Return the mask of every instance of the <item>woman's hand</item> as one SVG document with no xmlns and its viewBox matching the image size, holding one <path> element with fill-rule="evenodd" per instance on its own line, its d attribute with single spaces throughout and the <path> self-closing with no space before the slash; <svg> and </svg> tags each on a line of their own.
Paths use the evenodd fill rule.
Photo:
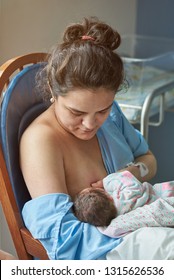
<svg viewBox="0 0 174 280">
<path fill-rule="evenodd" d="M 96 182 L 91 184 L 91 187 L 100 188 L 104 188 L 103 184 L 103 180 L 100 180 Z"/>
</svg>

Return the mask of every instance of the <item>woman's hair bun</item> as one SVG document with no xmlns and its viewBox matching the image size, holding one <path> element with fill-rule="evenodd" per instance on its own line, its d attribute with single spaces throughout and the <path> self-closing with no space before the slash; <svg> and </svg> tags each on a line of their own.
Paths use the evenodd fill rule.
<svg viewBox="0 0 174 280">
<path fill-rule="evenodd" d="M 87 36 L 91 37 L 91 41 L 96 45 L 98 45 L 114 50 L 118 48 L 121 42 L 121 38 L 119 33 L 115 30 L 113 29 L 107 24 L 98 20 L 99 19 L 95 17 L 91 17 L 89 18 L 84 18 L 84 20 L 80 23 L 76 24 L 72 24 L 68 26 L 64 33 L 63 38 L 64 43 L 68 43 L 71 44 L 80 40 L 83 40 L 83 36 Z"/>
</svg>

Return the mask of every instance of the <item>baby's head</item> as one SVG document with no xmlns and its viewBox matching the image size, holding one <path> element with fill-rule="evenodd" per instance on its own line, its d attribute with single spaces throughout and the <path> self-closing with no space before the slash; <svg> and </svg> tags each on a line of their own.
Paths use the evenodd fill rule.
<svg viewBox="0 0 174 280">
<path fill-rule="evenodd" d="M 115 218 L 117 213 L 116 208 L 114 204 L 114 202 L 112 198 L 105 190 L 101 188 L 96 188 L 90 187 L 83 190 L 78 194 L 76 196 L 74 200 L 74 212 L 77 218 L 81 221 L 97 226 L 108 226 L 113 218 Z"/>
</svg>

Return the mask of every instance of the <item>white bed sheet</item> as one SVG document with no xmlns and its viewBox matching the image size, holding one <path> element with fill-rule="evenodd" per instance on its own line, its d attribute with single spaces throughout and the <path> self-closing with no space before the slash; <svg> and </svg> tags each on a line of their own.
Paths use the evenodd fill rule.
<svg viewBox="0 0 174 280">
<path fill-rule="evenodd" d="M 109 260 L 174 260 L 174 228 L 168 228 L 162 227 L 160 228 L 145 228 L 139 229 L 129 234 L 124 237 L 122 243 L 108 253 L 107 252 L 106 259 Z"/>
</svg>

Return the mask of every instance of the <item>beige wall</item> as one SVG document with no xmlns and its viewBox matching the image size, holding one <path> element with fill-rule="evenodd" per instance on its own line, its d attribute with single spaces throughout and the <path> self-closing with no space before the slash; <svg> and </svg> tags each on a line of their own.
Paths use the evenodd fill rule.
<svg viewBox="0 0 174 280">
<path fill-rule="evenodd" d="M 3 213 L 1 206 L 1 203 L 0 205 L 0 249 L 2 249 L 8 252 L 14 254 L 12 255 L 16 255 L 16 253 L 11 237 L 10 232 L 9 232 L 7 224 L 4 216 Z"/>
<path fill-rule="evenodd" d="M 0 64 L 15 56 L 31 52 L 44 51 L 48 51 L 51 46 L 58 41 L 66 25 L 72 22 L 80 20 L 82 17 L 91 15 L 96 16 L 110 24 L 120 32 L 120 34 L 134 33 L 136 20 L 136 0 L 0 0 Z M 0 210 L 0 248 L 9 251 L 13 253 L 14 251 L 8 231 L 1 209 Z"/>
<path fill-rule="evenodd" d="M 51 46 L 58 41 L 66 25 L 72 22 L 80 20 L 82 17 L 90 15 L 96 16 L 110 24 L 118 30 L 121 34 L 126 33 L 134 33 L 136 16 L 136 0 L 0 0 L 0 63 L 14 56 L 29 52 L 42 51 L 48 51 Z"/>
</svg>

